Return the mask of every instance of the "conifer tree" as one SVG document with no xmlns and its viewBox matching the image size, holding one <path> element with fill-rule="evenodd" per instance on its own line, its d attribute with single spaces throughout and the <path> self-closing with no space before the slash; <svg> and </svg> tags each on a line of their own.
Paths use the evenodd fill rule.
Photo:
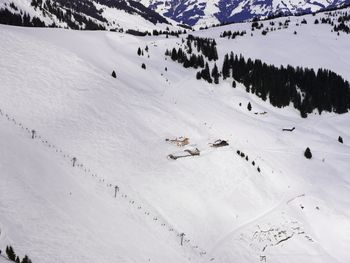
<svg viewBox="0 0 350 263">
<path fill-rule="evenodd" d="M 250 101 L 247 106 L 247 108 L 250 112 L 252 109 L 252 107 Z"/>
<path fill-rule="evenodd" d="M 204 61 L 204 57 L 201 55 L 199 55 L 198 58 L 198 63 L 199 67 L 203 68 L 205 66 Z"/>
<path fill-rule="evenodd" d="M 140 47 L 139 47 L 137 52 L 138 56 L 140 56 L 142 52 L 141 51 Z"/>
<path fill-rule="evenodd" d="M 110 75 L 114 78 L 118 77 L 116 76 L 116 72 L 113 70 L 112 74 Z"/>
<path fill-rule="evenodd" d="M 171 58 L 173 61 L 177 61 L 178 58 L 176 49 L 174 47 L 171 54 Z"/>
<path fill-rule="evenodd" d="M 210 73 L 210 71 L 208 63 L 206 63 L 205 66 L 206 67 L 202 70 L 201 75 L 202 78 L 210 83 L 212 83 L 212 79 Z"/>
<path fill-rule="evenodd" d="M 12 247 L 13 246 L 7 246 L 6 249 L 6 253 L 9 260 L 14 261 L 16 260 L 16 255 Z"/>
<path fill-rule="evenodd" d="M 307 159 L 311 159 L 312 158 L 312 154 L 310 149 L 311 148 L 307 147 L 304 153 L 304 155 Z"/>
<path fill-rule="evenodd" d="M 233 80 L 232 85 L 233 88 L 236 88 L 236 82 L 237 81 Z"/>
<path fill-rule="evenodd" d="M 21 263 L 32 263 L 32 262 L 26 254 L 24 258 L 23 258 Z"/>
<path fill-rule="evenodd" d="M 192 54 L 192 46 L 190 41 L 187 42 L 188 49 L 188 53 L 191 54 Z"/>
<path fill-rule="evenodd" d="M 343 139 L 340 135 L 338 138 L 338 142 L 343 143 Z"/>
<path fill-rule="evenodd" d="M 227 79 L 226 78 L 230 77 L 230 73 L 229 60 L 228 54 L 226 54 L 224 58 L 224 60 L 222 70 L 223 79 Z"/>
<path fill-rule="evenodd" d="M 216 64 L 215 64 L 212 70 L 212 76 L 214 80 L 215 85 L 216 84 L 219 84 L 219 74 L 218 69 Z"/>
</svg>

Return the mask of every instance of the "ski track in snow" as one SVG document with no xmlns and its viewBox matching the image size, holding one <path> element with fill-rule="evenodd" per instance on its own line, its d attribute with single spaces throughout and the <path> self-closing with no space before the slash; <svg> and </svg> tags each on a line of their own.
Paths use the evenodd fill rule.
<svg viewBox="0 0 350 263">
<path fill-rule="evenodd" d="M 246 227 L 253 224 L 259 220 L 263 218 L 269 214 L 273 212 L 283 205 L 285 203 L 285 199 L 287 194 L 285 193 L 284 195 L 278 203 L 260 215 L 254 218 L 249 221 L 242 224 L 232 230 L 215 242 L 213 247 L 210 250 L 210 251 L 209 255 L 213 254 L 217 248 L 221 246 L 224 243 L 231 239 L 232 236 L 236 234 L 239 230 L 241 230 Z"/>
</svg>

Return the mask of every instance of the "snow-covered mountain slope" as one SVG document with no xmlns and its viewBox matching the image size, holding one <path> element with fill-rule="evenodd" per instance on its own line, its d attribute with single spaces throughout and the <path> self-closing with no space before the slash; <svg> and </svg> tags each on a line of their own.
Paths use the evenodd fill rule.
<svg viewBox="0 0 350 263">
<path fill-rule="evenodd" d="M 131 29 L 143 31 L 157 29 L 164 29 L 171 25 L 171 19 L 166 19 L 161 15 L 137 2 L 130 0 L 110 0 L 87 1 L 77 0 L 73 1 L 57 0 L 4 0 L 0 2 L 0 23 L 5 24 L 32 26 L 44 26 L 59 27 L 75 29 L 87 29 L 91 30 L 96 29 L 124 30 Z"/>
<path fill-rule="evenodd" d="M 348 174 L 350 153 L 349 114 L 337 115 L 333 113 L 311 115 L 303 120 L 293 107 L 278 109 L 246 92 L 241 83 L 234 90 L 228 80 L 214 86 L 195 79 L 195 70 L 184 68 L 164 57 L 165 49 L 182 45 L 181 39 L 160 36 L 140 38 L 113 32 L 87 32 L 45 28 L 41 29 L 0 26 L 0 110 L 0 246 L 2 251 L 10 243 L 21 256 L 28 254 L 35 263 L 58 262 L 221 262 L 303 262 L 348 262 L 350 258 L 348 248 L 350 233 L 350 199 Z M 246 35 L 235 39 L 217 38 L 220 61 L 225 53 L 232 51 L 270 63 L 300 65 L 315 68 L 326 67 L 349 79 L 350 54 L 347 50 L 350 35 L 333 33 L 329 25 L 312 23 L 318 15 L 306 17 L 308 24 L 296 26 L 300 18 L 292 17 L 288 29 L 273 31 L 264 36 L 256 30 L 250 35 L 251 24 L 233 25 L 196 32 L 201 36 L 217 37 L 225 30 L 248 30 Z M 164 140 L 179 136 L 188 136 L 192 147 L 197 147 L 202 153 L 197 157 L 169 160 L 167 156 L 184 150 Z M 217 139 L 227 139 L 230 146 L 216 149 L 207 145 Z M 303 154 L 306 147 L 310 147 L 314 158 L 307 160 Z M 237 149 L 249 156 L 247 161 L 237 155 Z M 185 233 L 184 245 L 180 246 L 180 233 Z M 281 128 L 294 127 L 294 132 L 283 132 Z M 121 188 L 115 199 L 114 194 L 115 184 Z M 144 56 L 137 56 L 138 46 L 144 51 Z M 249 101 L 252 105 L 252 112 L 245 109 Z M 77 157 L 76 167 L 72 166 L 72 157 Z M 337 141 L 339 135 L 344 139 L 343 145 Z M 114 69 L 118 78 L 110 77 Z M 31 140 L 31 129 L 37 137 Z M 140 68 L 143 62 L 147 69 Z"/>
<path fill-rule="evenodd" d="M 206 21 L 209 24 L 217 24 L 219 20 L 214 16 L 218 9 L 215 1 L 197 0 L 173 0 L 169 1 L 147 0 L 140 0 L 140 2 L 159 13 L 180 23 L 192 26 L 194 26 L 202 20 Z"/>
<path fill-rule="evenodd" d="M 111 192 L 106 191 L 106 184 L 95 180 L 78 170 L 74 169 L 58 155 L 34 141 L 22 130 L 9 126 L 7 120 L 1 117 L 1 137 L 7 139 L 1 143 L 2 151 L 1 172 L 2 172 L 0 189 L 1 203 L 1 244 L 11 244 L 19 256 L 29 253 L 35 262 L 108 262 L 112 260 L 119 262 L 146 261 L 151 257 L 153 262 L 164 262 L 170 257 L 180 262 L 184 260 L 176 249 L 176 240 L 169 235 L 162 236 L 157 226 L 153 229 L 152 220 L 144 220 L 142 213 L 135 213 L 129 206 L 127 200 L 111 198 Z"/>
<path fill-rule="evenodd" d="M 232 0 L 167 0 L 163 1 L 155 0 L 139 0 L 139 1 L 167 17 L 171 18 L 177 22 L 187 24 L 192 26 L 201 27 L 208 25 L 223 23 L 239 22 L 257 17 L 261 17 L 263 18 L 280 14 L 297 14 L 314 12 L 326 8 L 331 8 L 350 3 L 348 0 L 325 0 L 313 1 L 305 0 L 301 1 L 297 0 L 290 0 L 286 1 L 276 0 L 263 1 L 255 0 L 244 0 L 242 1 Z"/>
</svg>

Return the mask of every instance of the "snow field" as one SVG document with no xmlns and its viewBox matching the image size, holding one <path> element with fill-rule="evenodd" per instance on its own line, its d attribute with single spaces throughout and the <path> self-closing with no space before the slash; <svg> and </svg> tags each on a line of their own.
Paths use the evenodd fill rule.
<svg viewBox="0 0 350 263">
<path fill-rule="evenodd" d="M 165 49 L 181 44 L 181 39 L 160 37 L 141 38 L 110 32 L 76 32 L 54 29 L 28 29 L 0 26 L 0 58 L 1 109 L 5 115 L 0 119 L 1 145 L 0 223 L 3 229 L 0 239 L 1 248 L 10 243 L 22 254 L 28 253 L 34 262 L 110 262 L 112 258 L 119 262 L 221 262 L 260 262 L 262 255 L 269 262 L 347 262 L 350 227 L 348 179 L 350 134 L 348 115 L 323 114 L 301 119 L 294 108 L 277 109 L 246 92 L 241 84 L 232 90 L 230 81 L 223 81 L 217 86 L 195 80 L 195 71 L 185 69 L 164 57 Z M 293 35 L 294 28 L 273 32 L 261 37 L 257 33 L 233 40 L 221 39 L 217 41 L 220 58 L 232 50 L 270 63 L 329 68 L 348 78 L 345 47 L 348 36 L 336 37 L 329 27 L 315 26 L 311 36 L 306 37 L 307 27 L 298 27 L 298 36 Z M 166 155 L 184 150 L 168 143 L 164 139 L 187 135 L 191 146 L 200 148 L 201 156 L 170 161 Z M 231 146 L 213 150 L 208 144 L 217 139 L 227 139 Z M 227 28 L 223 27 L 195 33 L 202 36 L 216 36 Z M 177 234 L 182 232 L 191 240 L 181 248 Z M 313 158 L 307 161 L 302 154 L 307 146 L 311 148 Z M 74 155 L 85 166 L 73 168 L 70 160 Z M 137 47 L 144 49 L 147 44 L 150 51 L 142 57 L 137 56 Z M 114 189 L 109 184 L 120 186 L 120 197 L 113 199 Z M 30 129 L 35 129 L 40 138 L 30 139 Z M 237 149 L 249 156 L 249 162 L 237 155 Z M 282 128 L 297 128 L 293 133 L 282 132 Z M 343 136 L 344 144 L 336 142 L 339 135 Z M 117 80 L 110 76 L 112 70 L 117 72 Z M 250 113 L 246 108 L 248 101 L 253 105 Z M 316 38 L 323 38 L 319 45 L 314 43 Z M 147 70 L 141 69 L 141 63 L 146 63 Z M 268 112 L 262 116 L 254 112 Z M 19 122 L 29 130 L 21 129 Z M 11 124 L 15 118 L 17 128 Z M 304 38 L 299 30 L 305 30 Z M 343 60 L 335 59 L 342 55 Z"/>
</svg>

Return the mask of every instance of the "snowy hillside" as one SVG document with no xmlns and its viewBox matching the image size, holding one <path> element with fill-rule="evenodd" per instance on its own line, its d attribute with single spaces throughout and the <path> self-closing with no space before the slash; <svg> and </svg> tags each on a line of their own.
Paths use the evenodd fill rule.
<svg viewBox="0 0 350 263">
<path fill-rule="evenodd" d="M 47 28 L 25 28 L 0 25 L 0 32 L 0 182 L 0 248 L 3 252 L 8 244 L 22 257 L 27 253 L 34 263 L 128 262 L 214 262 L 325 263 L 334 262 L 345 263 L 350 261 L 350 181 L 348 176 L 350 152 L 349 114 L 315 113 L 303 118 L 291 105 L 280 109 L 248 92 L 241 82 L 233 89 L 231 80 L 221 80 L 217 86 L 196 78 L 196 70 L 183 67 L 164 55 L 166 50 L 186 45 L 182 38 L 159 36 L 137 37 L 121 33 L 102 31 L 75 31 Z M 196 36 L 216 38 L 219 59 L 216 65 L 221 65 L 224 55 L 230 51 L 271 64 L 309 67 L 316 70 L 321 67 L 332 70 L 349 80 L 350 54 L 348 50 L 349 34 L 333 32 L 333 25 L 313 23 L 324 15 L 291 17 L 288 27 L 261 34 L 271 21 L 263 21 L 263 29 L 252 29 L 252 23 L 232 25 L 194 32 Z M 226 30 L 237 31 L 247 30 L 246 34 L 233 39 L 219 37 Z M 172 160 L 167 155 L 180 156 L 197 147 L 201 155 Z M 165 140 L 188 136 L 189 144 L 182 147 Z M 230 145 L 215 149 L 209 145 L 218 139 L 227 140 Z M 306 159 L 303 153 L 308 146 L 312 151 L 312 159 Z M 295 127 L 292 133 L 281 129 Z M 287 18 L 272 20 L 277 24 Z M 181 232 L 185 235 L 181 246 Z M 250 112 L 247 108 L 249 102 L 252 107 Z M 117 78 L 110 76 L 114 70 Z M 144 55 L 138 55 L 139 47 Z M 344 143 L 337 141 L 340 135 Z M 302 18 L 308 22 L 301 25 Z"/>
<path fill-rule="evenodd" d="M 154 11 L 145 7 L 140 3 L 130 0 L 114 0 L 110 1 L 106 0 L 102 0 L 94 1 L 90 0 L 86 1 L 78 0 L 73 1 L 57 0 L 2 0 L 0 3 L 0 23 L 5 24 L 29 26 L 41 27 L 45 26 L 75 29 L 79 29 L 98 30 L 105 29 L 118 31 L 130 29 L 144 31 L 156 29 L 160 29 L 164 30 L 167 27 L 171 26 L 171 19 L 167 19 Z"/>
</svg>

